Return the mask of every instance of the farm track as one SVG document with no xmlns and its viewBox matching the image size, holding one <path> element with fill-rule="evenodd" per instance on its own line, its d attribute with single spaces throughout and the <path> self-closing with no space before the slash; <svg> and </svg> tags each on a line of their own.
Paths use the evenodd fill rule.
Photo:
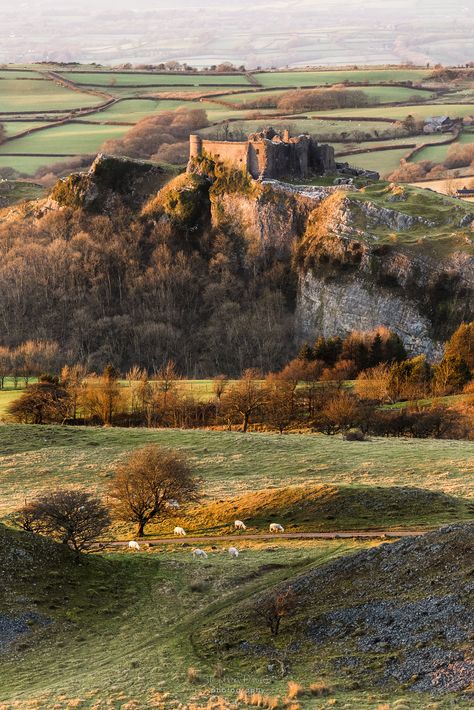
<svg viewBox="0 0 474 710">
<path fill-rule="evenodd" d="M 354 539 L 368 540 L 373 539 L 397 539 L 403 537 L 412 537 L 425 534 L 428 530 L 403 530 L 345 531 L 323 532 L 303 532 L 272 534 L 273 533 L 214 535 L 197 535 L 181 537 L 143 538 L 139 541 L 143 544 L 150 544 L 155 545 L 162 544 L 166 545 L 183 543 L 187 544 L 221 542 L 241 540 L 251 541 L 291 539 L 315 540 Z M 128 545 L 129 540 L 116 540 L 93 544 L 97 547 L 107 548 L 112 547 L 119 547 Z"/>
</svg>

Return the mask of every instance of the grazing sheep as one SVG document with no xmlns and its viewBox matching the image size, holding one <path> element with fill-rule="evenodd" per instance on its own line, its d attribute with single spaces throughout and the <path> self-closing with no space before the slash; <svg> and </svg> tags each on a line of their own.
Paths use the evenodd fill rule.
<svg viewBox="0 0 474 710">
<path fill-rule="evenodd" d="M 228 552 L 229 554 L 232 558 L 236 558 L 239 556 L 239 552 L 238 549 L 232 546 L 228 548 Z"/>
<path fill-rule="evenodd" d="M 203 550 L 198 548 L 194 550 L 193 549 L 192 556 L 196 558 L 207 559 L 208 557 L 207 553 Z"/>
<path fill-rule="evenodd" d="M 171 499 L 165 502 L 166 507 L 172 509 L 179 509 L 180 507 L 180 505 L 177 500 L 173 499 Z"/>
<path fill-rule="evenodd" d="M 235 520 L 234 524 L 234 528 L 237 530 L 246 530 L 247 528 L 243 521 L 239 520 Z"/>
<path fill-rule="evenodd" d="M 174 529 L 174 535 L 181 536 L 186 536 L 186 532 L 185 531 L 182 527 L 178 526 L 177 525 Z"/>
<path fill-rule="evenodd" d="M 271 523 L 269 527 L 269 531 L 273 533 L 280 533 L 284 532 L 284 527 L 279 524 L 275 523 Z"/>
<path fill-rule="evenodd" d="M 140 545 L 135 541 L 133 540 L 128 542 L 128 548 L 133 550 L 138 551 L 140 550 Z"/>
</svg>

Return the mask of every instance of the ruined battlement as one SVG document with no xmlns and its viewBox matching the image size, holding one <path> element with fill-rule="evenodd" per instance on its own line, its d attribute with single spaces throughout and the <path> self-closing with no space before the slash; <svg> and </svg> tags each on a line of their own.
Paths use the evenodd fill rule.
<svg viewBox="0 0 474 710">
<path fill-rule="evenodd" d="M 260 132 L 250 134 L 247 141 L 236 142 L 232 141 L 214 141 L 203 139 L 197 135 L 190 135 L 190 159 L 205 155 L 240 168 L 246 169 L 254 179 L 278 179 L 288 177 L 305 178 L 311 175 L 319 175 L 336 172 L 336 166 L 333 147 L 325 144 L 320 144 L 307 134 L 291 137 L 288 130 L 278 133 L 270 127 Z"/>
</svg>

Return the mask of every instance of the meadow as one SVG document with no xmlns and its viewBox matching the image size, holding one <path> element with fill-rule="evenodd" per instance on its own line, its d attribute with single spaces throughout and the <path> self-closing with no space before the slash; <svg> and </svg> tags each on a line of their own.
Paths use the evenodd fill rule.
<svg viewBox="0 0 474 710">
<path fill-rule="evenodd" d="M 8 567 L 0 593 L 1 614 L 17 615 L 33 605 L 36 614 L 49 620 L 46 626 L 35 616 L 14 652 L 3 656 L 0 683 L 0 702 L 5 710 L 73 710 L 139 710 L 154 707 L 170 710 L 182 702 L 206 703 L 209 696 L 225 698 L 216 708 L 226 710 L 242 691 L 282 700 L 292 679 L 308 688 L 313 681 L 325 689 L 324 697 L 299 697 L 300 710 L 321 710 L 335 705 L 344 709 L 372 710 L 383 705 L 415 710 L 430 699 L 400 686 L 369 688 L 352 683 L 334 667 L 332 655 L 320 655 L 316 664 L 313 651 L 306 648 L 295 656 L 283 651 L 288 638 L 268 640 L 257 655 L 234 651 L 215 652 L 213 638 L 223 620 L 232 623 L 242 642 L 259 628 L 243 616 L 235 620 L 235 609 L 248 608 L 260 594 L 342 556 L 377 547 L 381 540 L 335 539 L 326 541 L 246 538 L 238 539 L 239 559 L 230 559 L 225 541 L 212 539 L 198 543 L 209 554 L 206 561 L 193 560 L 187 539 L 170 544 L 142 544 L 140 552 L 106 545 L 100 554 L 89 555 L 78 565 L 61 563 L 55 547 L 0 525 L 0 546 L 25 561 Z M 243 514 L 252 533 L 265 529 L 275 514 L 291 529 L 305 530 L 304 520 L 319 510 L 311 508 L 318 485 L 333 506 L 325 509 L 329 519 L 313 521 L 313 529 L 337 529 L 355 500 L 359 527 L 371 527 L 364 516 L 370 508 L 379 528 L 398 520 L 392 530 L 472 519 L 473 442 L 386 440 L 358 443 L 325 436 L 246 434 L 228 432 L 16 426 L 0 425 L 0 515 L 9 523 L 9 513 L 37 492 L 72 484 L 102 493 L 116 462 L 137 446 L 153 443 L 180 448 L 186 453 L 202 479 L 204 498 L 201 507 L 149 529 L 152 536 L 166 533 L 175 524 L 190 524 L 190 532 L 226 533 L 224 519 Z M 284 660 L 290 671 L 269 670 L 268 653 Z M 128 526 L 117 524 L 112 532 L 127 541 L 134 533 Z M 455 498 L 438 496 L 438 490 L 465 497 L 462 508 Z M 459 694 L 456 707 L 467 708 L 469 703 Z M 432 497 L 418 490 L 413 493 L 413 486 L 432 490 Z M 450 707 L 441 699 L 435 706 L 439 710 Z M 234 494 L 239 500 L 224 501 Z M 260 628 L 263 639 L 269 634 Z"/>
<path fill-rule="evenodd" d="M 108 428 L 8 425 L 0 426 L 0 516 L 5 517 L 15 511 L 27 496 L 62 485 L 84 486 L 93 491 L 103 493 L 116 464 L 133 449 L 151 443 L 178 448 L 186 454 L 202 480 L 203 502 L 223 499 L 266 489 L 278 489 L 298 485 L 314 486 L 333 485 L 354 487 L 371 486 L 419 488 L 467 499 L 472 499 L 472 476 L 474 472 L 474 442 L 438 440 L 376 439 L 366 442 L 349 442 L 337 437 L 318 435 L 241 433 L 222 431 Z"/>
<path fill-rule="evenodd" d="M 391 69 L 378 69 L 356 70 L 349 69 L 325 71 L 316 71 L 268 72 L 258 73 L 254 76 L 263 87 L 272 87 L 283 86 L 288 87 L 325 86 L 342 83 L 346 81 L 354 83 L 373 83 L 388 82 L 421 81 L 429 75 L 429 71 L 417 69 L 410 69 L 395 68 Z"/>
<path fill-rule="evenodd" d="M 150 73 L 129 72 L 125 73 L 113 72 L 66 72 L 61 72 L 63 77 L 77 84 L 97 86 L 125 87 L 138 85 L 155 87 L 159 86 L 170 87 L 179 87 L 183 85 L 198 87 L 205 86 L 227 86 L 234 87 L 251 85 L 245 74 L 192 74 Z"/>
</svg>

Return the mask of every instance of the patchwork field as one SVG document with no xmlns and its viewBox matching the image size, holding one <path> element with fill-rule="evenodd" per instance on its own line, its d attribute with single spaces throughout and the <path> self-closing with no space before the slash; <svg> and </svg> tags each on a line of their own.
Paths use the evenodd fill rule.
<svg viewBox="0 0 474 710">
<path fill-rule="evenodd" d="M 395 69 L 340 70 L 328 71 L 315 71 L 269 72 L 257 73 L 255 77 L 261 85 L 266 87 L 281 86 L 297 87 L 340 84 L 346 81 L 354 83 L 373 83 L 386 82 L 421 81 L 430 74 L 427 70 Z"/>
<path fill-rule="evenodd" d="M 121 137 L 128 127 L 113 125 L 119 123 L 131 125 L 152 114 L 181 108 L 205 110 L 211 126 L 202 130 L 202 134 L 222 138 L 222 125 L 229 121 L 234 134 L 257 130 L 270 123 L 278 129 L 289 127 L 294 132 L 308 132 L 325 141 L 336 143 L 338 151 L 371 141 L 366 151 L 348 159 L 354 166 L 377 170 L 384 176 L 396 169 L 408 152 L 396 146 L 407 142 L 422 144 L 431 140 L 432 136 L 398 136 L 396 125 L 410 114 L 421 120 L 433 115 L 445 114 L 457 119 L 474 115 L 474 96 L 471 85 L 458 85 L 448 92 L 429 80 L 430 70 L 391 67 L 384 69 L 361 69 L 258 72 L 253 74 L 165 73 L 136 71 L 120 72 L 85 68 L 73 71 L 51 66 L 65 81 L 64 85 L 43 67 L 33 67 L 33 71 L 0 71 L 0 118 L 5 121 L 7 137 L 14 138 L 0 148 L 0 168 L 9 167 L 23 175 L 33 176 L 38 168 L 58 161 L 58 156 L 87 156 L 98 151 L 107 139 Z M 279 97 L 288 89 L 340 86 L 345 82 L 350 90 L 362 90 L 368 95 L 370 105 L 364 108 L 309 112 L 281 116 L 276 108 L 250 109 L 244 104 L 260 98 Z M 15 139 L 24 129 L 26 122 L 14 123 L 7 119 L 13 110 L 16 118 L 29 117 L 33 120 L 31 126 L 42 125 L 45 114 L 58 120 L 65 118 L 73 122 L 61 127 L 51 123 L 45 130 Z M 413 160 L 443 159 L 446 149 L 441 146 L 417 153 Z M 76 124 L 77 110 L 87 111 L 86 120 L 101 126 Z M 102 105 L 107 98 L 120 100 L 104 110 L 94 111 L 92 107 Z M 394 150 L 373 152 L 371 148 L 380 146 L 392 145 Z M 459 140 L 471 143 L 473 134 L 465 132 Z"/>
</svg>

